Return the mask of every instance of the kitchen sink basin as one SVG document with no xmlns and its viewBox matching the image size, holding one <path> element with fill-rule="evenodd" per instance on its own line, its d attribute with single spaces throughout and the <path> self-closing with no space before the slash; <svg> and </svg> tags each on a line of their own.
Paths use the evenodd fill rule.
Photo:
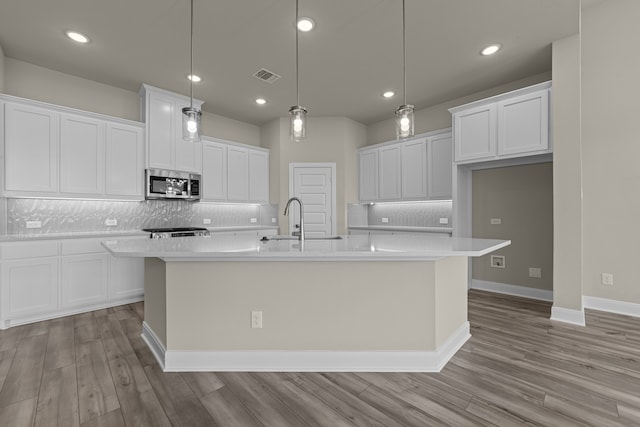
<svg viewBox="0 0 640 427">
<path fill-rule="evenodd" d="M 299 236 L 283 235 L 278 235 L 274 236 L 265 236 L 260 240 L 265 242 L 271 240 L 299 240 Z M 335 240 L 342 239 L 342 237 L 338 235 L 333 236 L 311 236 L 305 237 L 305 241 L 312 240 Z"/>
</svg>

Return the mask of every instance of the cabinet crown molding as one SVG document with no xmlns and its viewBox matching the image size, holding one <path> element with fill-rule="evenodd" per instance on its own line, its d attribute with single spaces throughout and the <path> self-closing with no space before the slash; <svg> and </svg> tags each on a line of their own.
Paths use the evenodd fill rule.
<svg viewBox="0 0 640 427">
<path fill-rule="evenodd" d="M 496 103 L 503 100 L 530 93 L 552 88 L 552 81 L 545 82 L 507 92 L 490 97 L 471 102 L 450 108 L 449 112 L 453 114 L 458 112 L 463 111 L 475 106 L 485 105 L 491 103 Z"/>
</svg>

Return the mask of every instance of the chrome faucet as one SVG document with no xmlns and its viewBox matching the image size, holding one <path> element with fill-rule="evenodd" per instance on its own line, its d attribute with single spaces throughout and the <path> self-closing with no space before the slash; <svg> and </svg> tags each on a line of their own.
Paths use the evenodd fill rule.
<svg viewBox="0 0 640 427">
<path fill-rule="evenodd" d="M 291 197 L 288 201 L 285 208 L 284 213 L 285 216 L 288 215 L 288 210 L 290 205 L 292 201 L 296 201 L 299 203 L 300 207 L 299 230 L 299 239 L 301 242 L 304 241 L 304 224 L 303 219 L 304 213 L 303 208 L 303 204 L 300 199 L 296 197 Z"/>
</svg>

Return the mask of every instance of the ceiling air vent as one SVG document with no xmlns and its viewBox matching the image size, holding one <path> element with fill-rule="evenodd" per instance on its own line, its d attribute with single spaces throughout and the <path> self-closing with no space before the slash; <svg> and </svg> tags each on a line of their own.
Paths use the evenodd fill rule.
<svg viewBox="0 0 640 427">
<path fill-rule="evenodd" d="M 264 81 L 268 83 L 273 83 L 277 80 L 281 78 L 281 76 L 274 73 L 264 68 L 262 68 L 252 75 L 262 81 Z"/>
</svg>

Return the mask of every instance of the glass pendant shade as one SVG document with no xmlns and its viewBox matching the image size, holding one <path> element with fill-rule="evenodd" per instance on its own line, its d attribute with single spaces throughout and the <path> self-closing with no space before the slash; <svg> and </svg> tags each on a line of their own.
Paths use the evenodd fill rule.
<svg viewBox="0 0 640 427">
<path fill-rule="evenodd" d="M 200 141 L 200 131 L 201 115 L 201 111 L 195 108 L 191 107 L 186 107 L 182 109 L 183 139 L 189 141 L 195 142 Z"/>
<path fill-rule="evenodd" d="M 306 136 L 306 116 L 307 110 L 301 106 L 297 105 L 298 106 L 292 106 L 289 111 L 290 119 L 290 139 L 294 142 L 301 142 Z"/>
<path fill-rule="evenodd" d="M 410 137 L 414 135 L 414 105 L 402 105 L 395 111 L 396 119 L 396 135 L 398 139 Z"/>
</svg>

